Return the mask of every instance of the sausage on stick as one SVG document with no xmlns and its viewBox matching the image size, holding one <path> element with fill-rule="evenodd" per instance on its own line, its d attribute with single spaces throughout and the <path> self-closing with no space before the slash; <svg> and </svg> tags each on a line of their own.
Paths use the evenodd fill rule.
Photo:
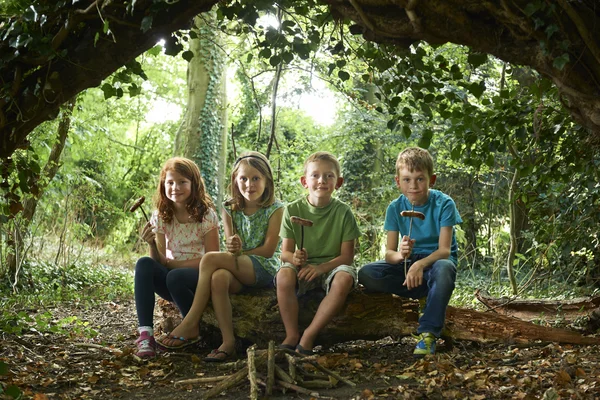
<svg viewBox="0 0 600 400">
<path fill-rule="evenodd" d="M 313 221 L 295 216 L 291 216 L 290 219 L 292 223 L 297 224 L 301 226 L 301 237 L 300 250 L 304 249 L 303 248 L 304 236 L 304 227 L 312 227 L 313 225 Z"/>
</svg>

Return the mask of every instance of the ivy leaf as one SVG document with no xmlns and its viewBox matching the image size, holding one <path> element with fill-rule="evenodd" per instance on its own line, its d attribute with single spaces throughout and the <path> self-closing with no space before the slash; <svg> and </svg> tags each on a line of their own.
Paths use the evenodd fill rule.
<svg viewBox="0 0 600 400">
<path fill-rule="evenodd" d="M 116 91 L 114 87 L 110 84 L 108 83 L 104 83 L 101 88 L 104 94 L 104 98 L 105 100 L 116 95 Z"/>
<path fill-rule="evenodd" d="M 563 70 L 565 66 L 569 61 L 569 53 L 565 53 L 560 56 L 554 59 L 553 62 L 553 67 L 557 68 L 559 70 Z"/>
<path fill-rule="evenodd" d="M 346 81 L 350 79 L 350 74 L 348 72 L 341 70 L 339 71 L 338 72 L 338 76 L 342 81 Z"/>
<path fill-rule="evenodd" d="M 187 50 L 183 52 L 181 56 L 182 56 L 183 60 L 184 59 L 188 62 L 190 62 L 194 56 L 194 54 L 191 50 Z"/>
<path fill-rule="evenodd" d="M 17 399 L 22 397 L 22 393 L 20 389 L 17 386 L 11 385 L 4 389 L 4 393 L 9 396 L 13 398 L 13 399 Z"/>
<path fill-rule="evenodd" d="M 259 53 L 258 55 L 263 58 L 270 58 L 272 53 L 271 54 L 271 50 L 268 48 L 263 48 Z"/>
<path fill-rule="evenodd" d="M 478 83 L 473 83 L 467 88 L 469 92 L 475 96 L 476 98 L 480 98 L 480 97 L 483 93 L 485 90 L 485 83 L 483 80 Z"/>
<path fill-rule="evenodd" d="M 141 88 L 134 83 L 132 83 L 129 87 L 129 95 L 132 97 L 134 97 L 140 94 L 141 92 Z"/>
<path fill-rule="evenodd" d="M 472 68 L 476 68 L 480 66 L 486 62 L 488 57 L 487 54 L 483 53 L 469 53 L 468 58 L 468 62 L 474 67 Z"/>
<path fill-rule="evenodd" d="M 8 373 L 8 365 L 5 363 L 0 361 L 0 375 L 7 375 Z"/>
</svg>

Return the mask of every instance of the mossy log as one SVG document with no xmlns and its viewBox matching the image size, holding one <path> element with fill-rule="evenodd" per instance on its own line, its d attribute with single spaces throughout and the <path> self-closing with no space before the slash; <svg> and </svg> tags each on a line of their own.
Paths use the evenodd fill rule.
<svg viewBox="0 0 600 400">
<path fill-rule="evenodd" d="M 416 332 L 418 321 L 418 301 L 387 294 L 367 293 L 358 288 L 350 294 L 342 311 L 321 333 L 317 339 L 317 344 L 328 345 L 354 340 L 374 340 L 389 336 L 396 338 L 410 335 Z M 600 343 L 600 338 L 584 336 L 573 331 L 542 326 L 507 316 L 489 312 L 480 312 L 468 309 L 448 307 L 445 328 L 443 336 L 449 339 L 467 340 L 490 343 L 495 342 L 528 344 L 537 341 L 590 345 Z M 278 308 L 275 290 L 261 290 L 231 296 L 236 337 L 265 347 L 269 340 L 282 341 L 285 335 Z M 299 298 L 300 308 L 299 321 L 301 328 L 309 325 L 323 296 L 322 292 L 316 291 Z M 213 335 L 218 326 L 213 310 L 209 307 L 203 315 L 203 335 Z M 163 330 L 171 330 L 180 320 L 177 309 L 166 305 L 161 306 L 164 316 L 168 317 L 163 325 Z"/>
</svg>

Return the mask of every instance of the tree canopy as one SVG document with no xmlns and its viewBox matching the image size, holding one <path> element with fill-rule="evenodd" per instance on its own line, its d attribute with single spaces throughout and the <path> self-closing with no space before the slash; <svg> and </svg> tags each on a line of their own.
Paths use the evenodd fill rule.
<svg viewBox="0 0 600 400">
<path fill-rule="evenodd" d="M 20 15 L 3 19 L 0 25 L 0 74 L 2 81 L 0 104 L 0 129 L 2 133 L 0 157 L 7 158 L 19 147 L 27 146 L 26 138 L 30 131 L 42 122 L 55 116 L 60 105 L 84 89 L 98 85 L 103 78 L 125 65 L 130 73 L 142 73 L 133 60 L 144 51 L 154 46 L 159 39 L 167 40 L 171 52 L 176 53 L 183 48 L 172 32 L 188 26 L 195 15 L 216 5 L 217 0 L 182 0 L 174 2 L 153 0 L 103 0 L 59 1 L 35 0 Z M 349 32 L 363 35 L 367 40 L 390 44 L 403 50 L 416 41 L 424 40 L 433 45 L 447 42 L 468 45 L 473 51 L 492 54 L 512 63 L 530 66 L 551 79 L 559 89 L 563 103 L 577 121 L 592 132 L 592 137 L 597 138 L 600 131 L 600 50 L 598 41 L 600 36 L 599 7 L 593 0 L 570 1 L 518 0 L 489 1 L 379 0 L 325 0 L 319 3 L 312 0 L 279 2 L 278 6 L 306 15 L 318 4 L 327 4 L 332 12 L 315 25 L 329 21 L 350 24 Z M 252 23 L 256 21 L 258 8 L 274 7 L 271 2 L 236 1 L 229 4 L 220 4 L 222 16 Z M 310 49 L 292 43 L 291 51 L 305 55 Z"/>
</svg>

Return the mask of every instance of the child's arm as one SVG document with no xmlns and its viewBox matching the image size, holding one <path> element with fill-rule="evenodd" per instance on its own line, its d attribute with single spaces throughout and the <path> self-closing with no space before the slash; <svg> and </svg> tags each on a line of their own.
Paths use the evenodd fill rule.
<svg viewBox="0 0 600 400">
<path fill-rule="evenodd" d="M 301 280 L 311 281 L 316 278 L 328 272 L 341 265 L 352 265 L 355 249 L 355 239 L 342 242 L 339 256 L 327 262 L 317 265 L 308 264 L 305 268 L 302 268 L 298 274 L 298 279 Z"/>
<path fill-rule="evenodd" d="M 282 207 L 273 212 L 269 220 L 269 222 L 265 239 L 262 245 L 253 249 L 244 251 L 243 254 L 248 255 L 256 255 L 268 258 L 272 257 L 276 250 L 279 242 L 279 235 L 284 208 Z"/>
<path fill-rule="evenodd" d="M 205 253 L 213 251 L 219 251 L 219 237 L 218 228 L 214 228 L 205 234 L 203 240 L 204 245 L 205 249 Z M 181 268 L 198 268 L 202 257 L 185 260 L 167 260 L 166 266 L 170 269 Z M 163 237 L 164 240 L 164 234 Z"/>
<path fill-rule="evenodd" d="M 296 244 L 294 238 L 283 238 L 282 245 L 282 252 L 280 257 L 282 262 L 291 264 L 301 267 L 305 263 L 307 258 L 306 253 L 300 250 L 296 250 Z"/>
<path fill-rule="evenodd" d="M 233 254 L 237 254 L 242 249 L 242 245 L 241 240 L 235 231 L 233 225 L 233 220 L 231 214 L 230 216 L 224 207 L 222 210 L 222 217 L 224 228 L 226 240 L 226 246 L 227 250 Z"/>
<path fill-rule="evenodd" d="M 399 236 L 399 232 L 395 231 L 387 231 L 387 240 L 385 257 L 385 261 L 390 264 L 398 264 L 402 262 L 406 258 L 410 257 L 414 243 L 414 239 L 409 241 L 404 239 L 399 250 L 398 246 Z"/>
<path fill-rule="evenodd" d="M 452 226 L 441 227 L 438 243 L 438 249 L 428 256 L 413 263 L 408 271 L 406 279 L 403 285 L 410 289 L 415 288 L 421 285 L 423 281 L 423 270 L 431 265 L 437 260 L 450 258 L 449 257 L 451 253 L 451 249 L 453 230 Z"/>
</svg>

